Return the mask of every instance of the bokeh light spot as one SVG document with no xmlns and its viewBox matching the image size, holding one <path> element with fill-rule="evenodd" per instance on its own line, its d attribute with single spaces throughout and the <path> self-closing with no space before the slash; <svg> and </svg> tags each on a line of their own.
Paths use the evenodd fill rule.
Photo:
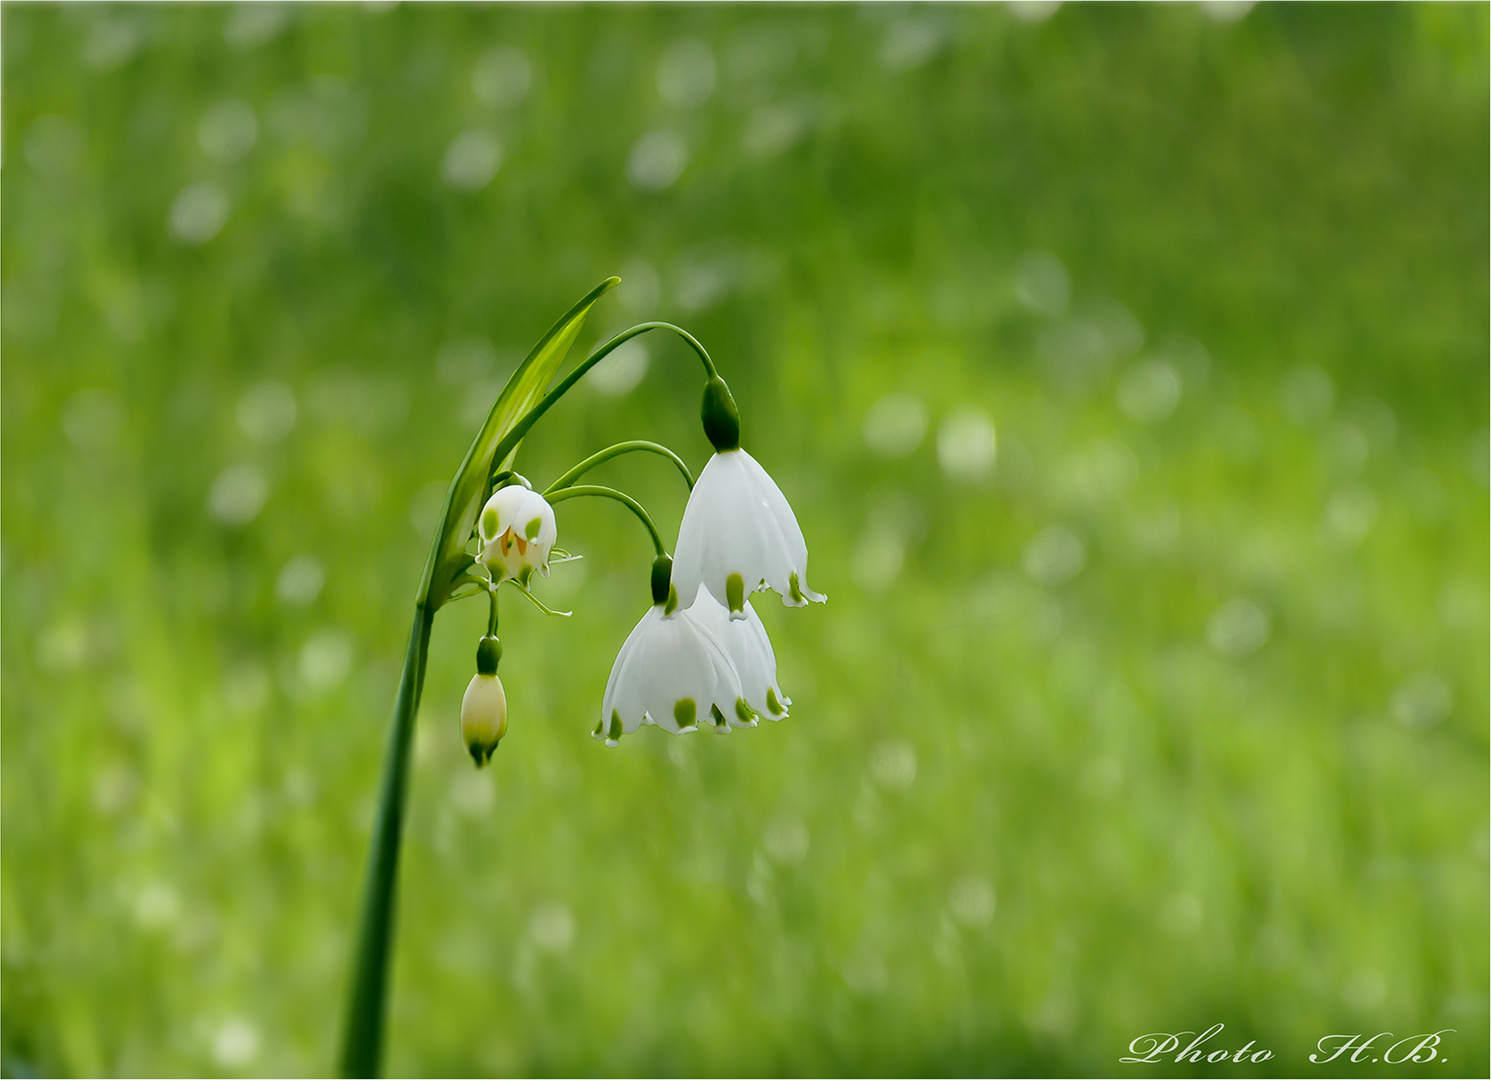
<svg viewBox="0 0 1491 1080">
<path fill-rule="evenodd" d="M 1022 557 L 1022 565 L 1027 575 L 1036 582 L 1047 587 L 1059 586 L 1073 579 L 1085 567 L 1087 555 L 1086 543 L 1075 533 L 1062 525 L 1052 525 L 1042 530 L 1026 544 Z"/>
<path fill-rule="evenodd" d="M 928 423 L 927 411 L 921 402 L 915 398 L 904 394 L 890 394 L 877 401 L 866 414 L 863 429 L 863 435 L 866 446 L 879 455 L 891 458 L 905 457 L 914 451 L 921 443 L 926 432 Z"/>
<path fill-rule="evenodd" d="M 526 54 L 519 48 L 512 46 L 499 46 L 484 53 L 473 66 L 471 77 L 471 90 L 479 102 L 493 108 L 507 108 L 523 100 L 529 92 L 532 80 L 532 66 Z"/>
<path fill-rule="evenodd" d="M 969 928 L 977 928 L 986 925 L 993 919 L 996 903 L 996 894 L 992 883 L 985 878 L 977 876 L 966 876 L 953 883 L 948 896 L 948 910 L 957 922 Z"/>
<path fill-rule="evenodd" d="M 279 381 L 269 380 L 257 384 L 246 391 L 240 400 L 237 411 L 237 419 L 240 430 L 255 444 L 268 445 L 280 441 L 294 428 L 298 413 L 296 398 L 291 388 Z"/>
<path fill-rule="evenodd" d="M 235 99 L 226 99 L 215 103 L 206 110 L 198 126 L 198 143 L 204 153 L 215 162 L 226 164 L 239 160 L 252 150 L 258 138 L 258 123 L 253 109 L 245 102 Z"/>
<path fill-rule="evenodd" d="M 208 510 L 215 519 L 229 526 L 242 526 L 253 520 L 261 512 L 269 493 L 269 481 L 260 469 L 250 464 L 237 464 L 224 469 L 213 482 L 209 491 Z"/>
<path fill-rule="evenodd" d="M 954 413 L 941 423 L 937 438 L 937 455 L 939 464 L 946 475 L 954 479 L 971 482 L 985 479 L 992 473 L 996 454 L 996 438 L 994 422 L 979 409 L 967 408 Z"/>
<path fill-rule="evenodd" d="M 649 354 L 645 343 L 634 338 L 617 347 L 590 371 L 587 378 L 593 388 L 600 394 L 610 397 L 622 397 L 637 386 L 648 370 Z"/>
<path fill-rule="evenodd" d="M 191 185 L 182 190 L 173 202 L 168 217 L 168 227 L 171 235 L 180 242 L 190 245 L 200 245 L 214 238 L 228 220 L 229 204 L 227 195 L 215 184 L 204 182 Z"/>
<path fill-rule="evenodd" d="M 1430 671 L 1421 671 L 1408 676 L 1396 688 L 1391 701 L 1391 712 L 1400 723 L 1409 728 L 1427 728 L 1441 723 L 1450 713 L 1453 703 L 1453 695 L 1447 681 L 1440 674 Z"/>
<path fill-rule="evenodd" d="M 705 102 L 715 90 L 716 67 L 713 53 L 707 44 L 693 39 L 682 39 L 671 44 L 659 60 L 656 79 L 657 90 L 664 101 L 676 108 L 691 108 Z"/>
<path fill-rule="evenodd" d="M 1223 656 L 1235 659 L 1245 658 L 1258 651 L 1268 640 L 1271 629 L 1269 616 L 1256 602 L 1244 597 L 1238 597 L 1230 600 L 1217 609 L 1208 622 L 1206 630 L 1206 639 L 1212 649 Z"/>
<path fill-rule="evenodd" d="M 325 580 L 325 571 L 320 562 L 312 555 L 298 555 L 287 562 L 279 574 L 276 585 L 276 594 L 281 602 L 293 607 L 303 607 L 312 603 L 321 593 Z"/>
<path fill-rule="evenodd" d="M 1069 302 L 1069 284 L 1066 270 L 1058 259 L 1047 251 L 1028 252 L 1017 264 L 1015 274 L 1015 291 L 1017 300 L 1030 311 L 1057 318 L 1065 312 Z"/>
<path fill-rule="evenodd" d="M 1157 360 L 1147 360 L 1129 369 L 1119 381 L 1117 400 L 1121 411 L 1130 419 L 1143 424 L 1157 423 L 1167 418 L 1174 412 L 1181 395 L 1181 380 L 1175 369 L 1170 364 Z"/>
<path fill-rule="evenodd" d="M 917 770 L 917 755 L 910 743 L 900 740 L 890 740 L 877 745 L 872 752 L 869 765 L 871 776 L 880 787 L 890 791 L 904 791 L 914 782 Z"/>
<path fill-rule="evenodd" d="M 471 129 L 460 134 L 449 144 L 442 160 L 442 174 L 449 185 L 462 190 L 474 191 L 485 187 L 497 173 L 502 163 L 502 148 L 495 136 L 483 129 Z"/>
<path fill-rule="evenodd" d="M 1280 392 L 1280 404 L 1285 416 L 1300 426 L 1314 426 L 1328 417 L 1334 405 L 1335 393 L 1334 385 L 1329 375 L 1317 366 L 1303 365 L 1292 369 L 1284 376 Z"/>
<path fill-rule="evenodd" d="M 683 173 L 688 161 L 688 147 L 681 136 L 671 130 L 656 130 L 643 135 L 633 146 L 627 161 L 627 175 L 635 186 L 646 191 L 661 191 L 673 185 Z"/>
</svg>

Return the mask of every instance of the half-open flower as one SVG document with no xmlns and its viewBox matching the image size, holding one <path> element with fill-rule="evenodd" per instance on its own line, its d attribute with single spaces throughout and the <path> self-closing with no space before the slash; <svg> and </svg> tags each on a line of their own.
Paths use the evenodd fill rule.
<svg viewBox="0 0 1491 1080">
<path fill-rule="evenodd" d="M 643 723 L 654 724 L 675 734 L 693 731 L 702 723 L 727 731 L 733 719 L 738 727 L 745 719 L 736 709 L 744 702 L 740 677 L 725 647 L 703 623 L 678 610 L 664 570 L 661 579 L 654 577 L 654 603 L 625 641 L 612 668 L 603 700 L 602 717 L 592 734 L 614 748 L 622 735 L 635 732 Z"/>
<path fill-rule="evenodd" d="M 701 586 L 737 620 L 747 619 L 747 594 L 761 588 L 774 589 L 788 606 L 805 606 L 809 600 L 821 602 L 827 599 L 806 584 L 807 547 L 793 511 L 774 481 L 746 451 L 736 448 L 715 453 L 694 485 L 680 527 L 673 579 L 680 597 L 692 597 Z"/>
<path fill-rule="evenodd" d="M 549 554 L 557 538 L 557 528 L 552 508 L 543 496 L 520 484 L 511 484 L 494 492 L 478 516 L 478 531 L 482 546 L 478 559 L 487 565 L 495 582 L 514 577 L 524 585 L 536 570 L 545 577 L 549 575 Z"/>
<path fill-rule="evenodd" d="M 755 727 L 758 715 L 774 721 L 786 718 L 792 700 L 783 694 L 777 682 L 775 655 L 764 626 L 748 600 L 744 605 L 744 619 L 732 619 L 729 612 L 706 591 L 700 589 L 693 603 L 682 615 L 698 623 L 720 643 L 731 660 L 740 678 L 742 696 L 729 720 L 729 727 Z"/>
</svg>

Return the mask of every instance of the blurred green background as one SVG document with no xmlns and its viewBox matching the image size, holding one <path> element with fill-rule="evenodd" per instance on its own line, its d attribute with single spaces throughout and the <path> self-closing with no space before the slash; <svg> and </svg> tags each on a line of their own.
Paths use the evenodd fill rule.
<svg viewBox="0 0 1491 1080">
<path fill-rule="evenodd" d="M 508 596 L 502 624 L 512 727 L 490 770 L 474 772 L 456 733 L 483 605 L 458 603 L 438 618 L 417 740 L 387 1062 L 394 1074 L 1109 1073 L 1138 1034 L 1228 1025 L 1209 1048 L 1271 1048 L 1273 1061 L 1231 1072 L 1298 1074 L 1321 1035 L 1451 1029 L 1434 1076 L 1487 1074 L 1488 30 L 1486 6 L 863 7 L 37 6 L 3 7 L 3 903 L 3 1070 L 8 1074 L 320 1074 L 332 1069 L 379 760 L 417 584 L 442 494 L 503 378 L 555 318 L 606 274 L 625 279 L 590 319 L 581 346 L 647 316 L 680 322 L 708 345 L 741 404 L 745 442 L 796 507 L 828 605 L 795 612 L 761 596 L 793 717 L 727 738 L 645 731 L 609 752 L 589 738 L 613 655 L 647 604 L 648 540 L 618 506 L 586 500 L 559 508 L 560 543 L 584 555 L 537 589 L 574 619 L 549 620 Z M 618 438 L 658 438 L 703 466 L 697 362 L 676 342 L 652 335 L 589 378 L 525 442 L 518 466 L 537 482 Z M 631 457 L 594 475 L 636 493 L 674 537 L 685 493 L 664 462 Z"/>
</svg>

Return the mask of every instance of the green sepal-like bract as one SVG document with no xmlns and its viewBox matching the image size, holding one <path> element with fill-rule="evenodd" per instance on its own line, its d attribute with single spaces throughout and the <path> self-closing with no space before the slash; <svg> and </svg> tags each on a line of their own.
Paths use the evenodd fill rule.
<svg viewBox="0 0 1491 1080">
<path fill-rule="evenodd" d="M 650 579 L 652 600 L 654 604 L 661 604 L 667 600 L 671 583 L 672 559 L 666 553 L 655 557 L 652 565 Z"/>
<path fill-rule="evenodd" d="M 716 374 L 710 377 L 706 384 L 701 407 L 701 418 L 705 434 L 717 452 L 722 452 L 737 449 L 740 443 L 740 424 L 738 410 L 725 381 Z"/>
</svg>

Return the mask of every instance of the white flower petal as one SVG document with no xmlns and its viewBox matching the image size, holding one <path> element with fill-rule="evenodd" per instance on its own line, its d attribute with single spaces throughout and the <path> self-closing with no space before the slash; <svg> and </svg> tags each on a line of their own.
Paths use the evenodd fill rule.
<svg viewBox="0 0 1491 1080">
<path fill-rule="evenodd" d="M 763 585 L 777 591 L 788 606 L 803 606 L 810 600 L 821 602 L 826 599 L 806 584 L 807 549 L 801 530 L 785 497 L 763 468 L 744 449 L 716 453 L 703 470 L 691 493 L 681 526 L 672 576 L 680 596 L 694 595 L 701 585 L 738 620 L 746 619 L 744 597 Z M 739 590 L 736 607 L 731 606 L 732 583 Z M 739 574 L 738 584 L 730 579 Z"/>
<path fill-rule="evenodd" d="M 698 623 L 718 640 L 733 663 L 740 678 L 743 699 L 753 712 L 772 720 L 785 719 L 790 701 L 777 685 L 775 656 L 764 626 L 749 603 L 744 604 L 746 618 L 736 619 L 707 592 L 700 590 L 692 606 L 683 614 Z M 738 707 L 734 712 L 726 713 L 731 727 L 755 727 L 755 716 L 742 715 Z"/>
</svg>

